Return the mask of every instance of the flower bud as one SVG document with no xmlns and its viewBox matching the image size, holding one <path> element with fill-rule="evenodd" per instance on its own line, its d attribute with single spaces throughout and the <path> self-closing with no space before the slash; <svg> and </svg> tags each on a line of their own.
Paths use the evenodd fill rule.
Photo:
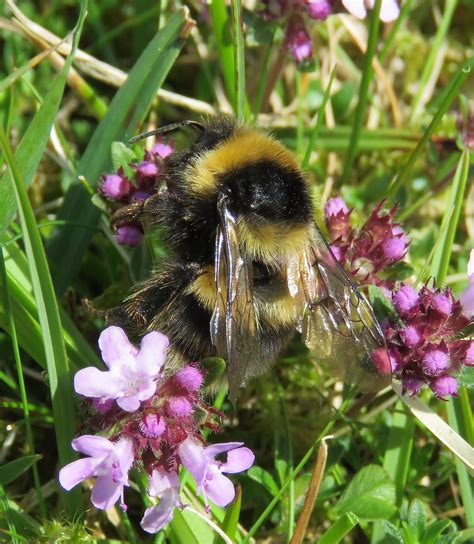
<svg viewBox="0 0 474 544">
<path fill-rule="evenodd" d="M 459 386 L 457 381 L 454 377 L 445 375 L 447 376 L 440 376 L 436 378 L 431 382 L 430 386 L 433 391 L 437 397 L 442 398 L 449 396 L 457 396 Z"/>
<path fill-rule="evenodd" d="M 184 397 L 174 397 L 169 400 L 167 406 L 167 412 L 170 417 L 176 418 L 180 418 L 188 416 L 192 413 L 192 406 L 190 402 Z"/>
<path fill-rule="evenodd" d="M 431 348 L 426 351 L 422 359 L 422 367 L 425 373 L 429 375 L 435 376 L 441 373 L 448 368 L 449 364 L 449 358 L 447 353 L 443 350 L 434 348 Z"/>
<path fill-rule="evenodd" d="M 166 429 L 166 424 L 164 420 L 159 414 L 149 413 L 144 416 L 140 424 L 140 430 L 145 437 L 150 438 L 155 438 L 159 437 L 163 435 Z"/>
<path fill-rule="evenodd" d="M 140 227 L 133 224 L 124 224 L 117 228 L 115 235 L 117 241 L 119 245 L 138 246 L 136 245 L 140 244 L 143 238 L 143 232 Z"/>
<path fill-rule="evenodd" d="M 168 156 L 174 151 L 174 147 L 170 141 L 166 142 L 162 140 L 158 140 L 155 144 L 151 150 L 151 153 L 156 156 L 163 160 Z"/>
<path fill-rule="evenodd" d="M 397 310 L 402 316 L 408 314 L 416 305 L 419 299 L 419 295 L 417 291 L 412 287 L 408 285 L 403 285 L 397 292 L 393 294 L 393 302 Z"/>
<path fill-rule="evenodd" d="M 109 199 L 116 200 L 120 200 L 126 197 L 131 193 L 133 186 L 129 180 L 124 176 L 124 175 L 118 174 L 112 174 L 102 175 L 102 179 L 100 185 L 100 190 L 105 197 Z"/>
<path fill-rule="evenodd" d="M 402 379 L 402 385 L 404 392 L 410 392 L 413 396 L 418 395 L 421 389 L 424 384 L 423 380 L 418 378 L 409 376 Z"/>
<path fill-rule="evenodd" d="M 329 0 L 312 0 L 306 2 L 306 7 L 307 13 L 309 17 L 315 20 L 325 20 L 332 12 L 332 2 Z"/>
<path fill-rule="evenodd" d="M 422 336 L 419 330 L 413 325 L 410 325 L 400 331 L 400 335 L 403 341 L 408 348 L 412 348 L 418 346 L 422 341 Z"/>
<path fill-rule="evenodd" d="M 188 366 L 183 369 L 174 375 L 175 380 L 185 389 L 190 392 L 194 392 L 200 389 L 203 382 L 203 376 L 201 372 L 196 368 L 192 366 Z"/>
<path fill-rule="evenodd" d="M 309 59 L 312 57 L 312 40 L 301 17 L 293 17 L 288 24 L 286 34 L 286 46 L 290 53 L 295 59 L 299 63 Z"/>
</svg>

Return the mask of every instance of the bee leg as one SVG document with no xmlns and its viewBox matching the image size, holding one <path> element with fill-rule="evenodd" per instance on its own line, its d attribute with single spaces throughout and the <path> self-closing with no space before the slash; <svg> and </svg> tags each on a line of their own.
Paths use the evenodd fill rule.
<svg viewBox="0 0 474 544">
<path fill-rule="evenodd" d="M 143 215 L 144 205 L 144 201 L 139 201 L 126 206 L 119 209 L 111 216 L 110 221 L 111 226 L 114 230 L 121 225 L 127 223 L 131 223 L 135 222 L 140 221 Z"/>
</svg>

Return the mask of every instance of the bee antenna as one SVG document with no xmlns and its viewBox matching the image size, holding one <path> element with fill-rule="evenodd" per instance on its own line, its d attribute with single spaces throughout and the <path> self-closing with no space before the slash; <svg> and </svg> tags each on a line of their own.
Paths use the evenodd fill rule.
<svg viewBox="0 0 474 544">
<path fill-rule="evenodd" d="M 179 122 L 164 126 L 148 132 L 145 132 L 135 136 L 129 140 L 129 143 L 134 143 L 142 139 L 147 138 L 151 136 L 163 135 L 168 133 L 173 132 L 184 127 L 190 127 L 198 130 L 204 133 L 205 127 L 201 123 L 191 120 L 184 120 Z"/>
</svg>

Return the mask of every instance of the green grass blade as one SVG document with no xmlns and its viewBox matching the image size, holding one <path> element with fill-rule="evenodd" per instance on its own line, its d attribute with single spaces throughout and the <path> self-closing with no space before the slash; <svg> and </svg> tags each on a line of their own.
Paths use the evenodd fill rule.
<svg viewBox="0 0 474 544">
<path fill-rule="evenodd" d="M 274 43 L 276 31 L 276 26 L 272 32 L 270 40 L 266 48 L 262 65 L 256 96 L 254 107 L 253 120 L 254 126 L 258 120 L 258 115 L 260 112 L 266 86 L 270 63 L 269 63 L 273 49 L 274 49 Z"/>
<path fill-rule="evenodd" d="M 22 178 L 27 185 L 31 183 L 49 139 L 50 133 L 63 95 L 67 77 L 78 42 L 86 13 L 86 2 L 82 6 L 75 32 L 72 51 L 63 67 L 47 94 L 42 105 L 29 125 L 15 153 L 15 160 L 19 167 Z M 8 180 L 8 172 L 0 178 L 0 237 L 9 226 L 16 213 L 16 201 Z"/>
<path fill-rule="evenodd" d="M 239 485 L 236 490 L 236 495 L 232 503 L 227 507 L 223 523 L 222 524 L 222 529 L 227 536 L 234 541 L 238 527 L 238 523 L 241 509 L 242 497 L 242 491 Z M 224 539 L 220 536 L 215 537 L 215 544 L 225 544 Z"/>
<path fill-rule="evenodd" d="M 111 166 L 110 149 L 113 141 L 127 141 L 134 133 L 140 121 L 147 113 L 156 95 L 178 55 L 184 42 L 181 34 L 186 23 L 186 10 L 182 9 L 171 16 L 167 23 L 153 38 L 132 68 L 125 82 L 116 94 L 104 118 L 95 131 L 81 159 L 77 172 L 94 185 L 103 171 Z M 93 234 L 84 228 L 63 228 L 56 232 L 48 248 L 49 260 L 54 263 L 53 275 L 57 292 L 62 294 L 77 272 L 83 255 Z M 100 211 L 92 205 L 89 194 L 78 180 L 71 186 L 66 194 L 64 203 L 57 218 L 68 221 L 77 221 L 88 226 L 96 226 L 100 218 Z"/>
<path fill-rule="evenodd" d="M 358 517 L 349 512 L 344 514 L 333 523 L 318 540 L 319 544 L 338 544 L 358 523 Z"/>
<path fill-rule="evenodd" d="M 231 22 L 227 10 L 225 0 L 212 0 L 209 5 L 209 10 L 214 31 L 225 88 L 230 101 L 235 106 L 235 93 L 236 93 L 234 48 L 233 48 L 231 28 Z"/>
<path fill-rule="evenodd" d="M 51 394 L 55 424 L 56 439 L 60 465 L 64 465 L 78 457 L 70 447 L 75 428 L 75 412 L 73 402 L 73 392 L 59 314 L 58 306 L 42 242 L 33 211 L 22 179 L 3 130 L 0 130 L 0 143 L 11 178 L 12 185 L 16 200 L 23 232 L 26 252 L 28 259 L 33 288 L 42 332 L 48 372 L 49 385 Z M 66 502 L 72 514 L 79 505 L 79 496 L 78 491 L 67 495 Z"/>
<path fill-rule="evenodd" d="M 260 516 L 257 519 L 249 530 L 241 544 L 248 544 L 253 536 L 270 514 L 281 499 L 293 480 L 299 475 L 301 471 L 319 446 L 320 441 L 328 434 L 339 418 L 340 414 L 343 414 L 352 400 L 356 389 L 352 389 L 346 396 L 341 406 L 326 425 L 313 444 L 308 450 L 298 464 L 288 476 L 286 480 L 276 495 L 272 499 Z"/>
<path fill-rule="evenodd" d="M 444 12 L 441 20 L 439 24 L 437 24 L 437 30 L 432 44 L 431 44 L 427 58 L 423 65 L 423 70 L 419 80 L 417 92 L 412 103 L 412 116 L 415 120 L 420 115 L 423 105 L 422 101 L 426 86 L 430 77 L 442 43 L 446 36 L 455 10 L 457 5 L 457 0 L 446 0 Z"/>
<path fill-rule="evenodd" d="M 403 403 L 399 400 L 393 414 L 390 426 L 390 430 L 385 448 L 383 467 L 395 484 L 397 505 L 400 506 L 405 491 L 414 439 L 415 421 L 411 415 L 406 414 Z M 383 542 L 386 535 L 381 520 L 374 523 L 374 529 L 371 540 L 372 544 L 378 544 Z"/>
<path fill-rule="evenodd" d="M 41 455 L 28 455 L 16 459 L 4 465 L 0 466 L 0 485 L 7 485 L 16 479 L 22 474 L 26 471 L 40 459 L 41 459 Z"/>
<path fill-rule="evenodd" d="M 451 255 L 452 247 L 462 209 L 467 181 L 469 166 L 469 152 L 464 150 L 459 161 L 452 183 L 452 189 L 446 207 L 445 218 L 442 220 L 447 220 L 447 213 L 454 209 L 450 216 L 447 228 L 441 239 L 439 247 L 433 258 L 431 269 L 431 275 L 436 278 L 439 285 L 443 285 L 447 275 Z"/>
<path fill-rule="evenodd" d="M 318 111 L 316 121 L 315 120 L 313 131 L 312 129 L 302 164 L 302 169 L 305 170 L 308 168 L 311 155 L 316 143 L 324 117 L 325 109 L 327 103 L 330 97 L 331 88 L 335 77 L 336 71 L 336 67 L 334 67 L 331 72 L 329 79 L 328 84 L 324 93 L 321 105 Z"/>
<path fill-rule="evenodd" d="M 246 103 L 245 78 L 245 52 L 243 30 L 243 24 L 241 0 L 231 0 L 232 26 L 233 49 L 234 59 L 234 65 L 236 69 L 235 76 L 235 110 L 237 119 L 240 121 L 246 120 L 248 112 L 245 107 Z"/>
<path fill-rule="evenodd" d="M 22 365 L 14 320 L 11 308 L 7 277 L 3 253 L 3 249 L 0 245 L 0 270 L 1 284 L 3 288 L 3 306 L 5 314 L 8 320 L 9 328 L 19 385 L 20 397 L 22 402 L 23 412 L 26 430 L 26 436 L 29 452 L 31 456 L 35 455 L 33 435 L 29 414 L 28 403 Z M 35 489 L 41 514 L 44 518 L 46 515 L 46 509 L 41 489 L 41 484 L 37 464 L 33 462 L 32 469 Z M 6 482 L 1 482 L 5 485 Z"/>
<path fill-rule="evenodd" d="M 422 150 L 434 133 L 445 113 L 447 112 L 453 101 L 458 95 L 460 88 L 469 75 L 471 68 L 466 64 L 454 76 L 447 88 L 441 104 L 429 125 L 425 131 L 422 137 L 400 173 L 393 181 L 389 187 L 386 195 L 393 199 L 400 187 L 406 183 L 412 172 L 414 166 L 417 160 L 421 155 Z"/>
<path fill-rule="evenodd" d="M 453 182 L 446 209 L 453 212 L 449 218 L 445 215 L 443 220 L 448 221 L 448 226 L 442 236 L 441 242 L 436 250 L 431 268 L 431 273 L 438 285 L 443 285 L 446 279 L 455 235 L 464 202 L 464 197 L 469 169 L 469 152 L 464 150 L 459 161 L 454 177 Z M 451 398 L 448 402 L 448 420 L 451 427 L 462 436 L 468 439 L 472 439 L 472 413 L 467 392 L 465 387 L 460 387 L 459 399 Z M 474 497 L 472 491 L 474 487 L 474 479 L 469 474 L 465 465 L 456 457 L 455 462 L 466 519 L 468 527 L 474 527 Z"/>
<path fill-rule="evenodd" d="M 373 73 L 372 62 L 375 54 L 380 23 L 380 12 L 382 0 L 376 0 L 371 15 L 371 19 L 367 47 L 364 57 L 362 76 L 359 89 L 359 99 L 355 113 L 350 143 L 346 157 L 343 173 L 341 179 L 341 184 L 347 183 L 356 157 L 358 152 L 358 143 L 365 116 L 366 108 L 368 100 L 369 88 L 372 78 Z"/>
</svg>

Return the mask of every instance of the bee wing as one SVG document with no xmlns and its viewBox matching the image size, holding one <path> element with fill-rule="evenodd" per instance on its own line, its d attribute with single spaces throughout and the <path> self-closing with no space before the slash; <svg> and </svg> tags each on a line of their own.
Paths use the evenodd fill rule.
<svg viewBox="0 0 474 544">
<path fill-rule="evenodd" d="M 235 218 L 227 207 L 225 195 L 220 195 L 218 204 L 220 223 L 216 238 L 215 263 L 215 273 L 216 303 L 211 320 L 211 339 L 217 350 L 218 354 L 224 356 L 228 365 L 229 395 L 232 401 L 238 397 L 239 388 L 243 386 L 251 370 L 258 362 L 261 356 L 261 349 L 257 334 L 257 327 L 253 295 L 253 278 L 252 263 L 247 262 L 241 255 L 238 241 Z"/>
<path fill-rule="evenodd" d="M 290 264 L 287 271 L 289 289 L 291 294 L 302 298 L 303 311 L 300 319 L 299 328 L 306 345 L 315 352 L 319 360 L 328 365 L 331 371 L 347 383 L 356 383 L 362 391 L 378 391 L 391 383 L 391 368 L 383 334 L 370 306 L 340 265 L 318 227 L 314 225 L 306 252 L 301 257 L 299 262 Z"/>
</svg>

